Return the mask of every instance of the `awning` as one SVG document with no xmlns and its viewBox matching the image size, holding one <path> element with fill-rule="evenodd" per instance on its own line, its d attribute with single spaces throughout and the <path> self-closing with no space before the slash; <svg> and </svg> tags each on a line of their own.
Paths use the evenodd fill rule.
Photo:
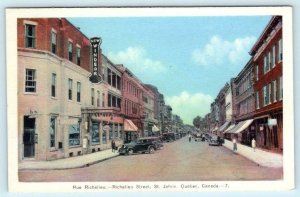
<svg viewBox="0 0 300 197">
<path fill-rule="evenodd" d="M 237 125 L 233 124 L 229 126 L 223 133 L 230 133 L 230 129 L 231 130 Z"/>
<path fill-rule="evenodd" d="M 219 129 L 220 132 L 223 132 L 229 125 L 230 121 L 226 121 Z"/>
<path fill-rule="evenodd" d="M 124 122 L 124 131 L 127 132 L 137 132 L 138 130 L 137 126 L 130 120 L 129 119 L 125 119 Z"/>
<path fill-rule="evenodd" d="M 159 128 L 155 125 L 152 126 L 152 131 L 154 132 L 158 132 L 159 130 Z"/>
<path fill-rule="evenodd" d="M 253 121 L 253 119 L 249 119 L 249 120 L 242 121 L 237 124 L 233 129 L 228 132 L 229 133 L 233 133 L 237 134 L 241 132 L 250 126 L 250 125 Z"/>
</svg>

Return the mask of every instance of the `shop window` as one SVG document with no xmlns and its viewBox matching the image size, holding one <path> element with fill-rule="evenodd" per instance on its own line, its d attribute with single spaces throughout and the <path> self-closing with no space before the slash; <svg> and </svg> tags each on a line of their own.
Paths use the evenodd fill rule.
<svg viewBox="0 0 300 197">
<path fill-rule="evenodd" d="M 106 130 L 103 130 L 102 133 L 102 143 L 105 144 L 107 143 L 107 135 Z"/>
<path fill-rule="evenodd" d="M 110 125 L 109 136 L 109 140 L 112 140 L 113 138 L 113 134 L 112 125 Z"/>
<path fill-rule="evenodd" d="M 99 132 L 99 123 L 93 122 L 92 125 L 92 132 L 91 130 L 92 134 L 91 132 L 92 142 L 93 144 L 97 144 L 100 143 Z"/>
<path fill-rule="evenodd" d="M 115 124 L 114 126 L 114 130 L 115 134 L 114 133 L 114 138 L 119 138 L 118 125 L 119 124 Z"/>
<path fill-rule="evenodd" d="M 56 119 L 55 117 L 51 117 L 50 120 L 50 125 L 49 129 L 50 137 L 50 148 L 55 148 L 56 146 Z"/>
<path fill-rule="evenodd" d="M 77 124 L 69 125 L 69 146 L 73 146 L 80 145 L 80 130 L 79 121 Z"/>
<path fill-rule="evenodd" d="M 26 69 L 25 85 L 25 92 L 36 92 L 36 70 L 34 69 Z"/>
<path fill-rule="evenodd" d="M 25 27 L 25 32 L 26 36 L 25 41 L 25 47 L 28 48 L 35 48 L 36 46 L 36 27 L 37 26 L 33 25 L 26 24 Z"/>
</svg>

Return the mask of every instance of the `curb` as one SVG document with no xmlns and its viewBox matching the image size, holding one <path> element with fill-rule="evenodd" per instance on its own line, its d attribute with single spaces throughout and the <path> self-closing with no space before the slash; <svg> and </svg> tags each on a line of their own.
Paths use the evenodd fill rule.
<svg viewBox="0 0 300 197">
<path fill-rule="evenodd" d="M 43 168 L 45 167 L 37 168 L 24 168 L 18 169 L 19 171 L 32 170 L 65 170 L 70 169 L 83 168 L 88 167 L 95 164 L 99 163 L 106 160 L 112 159 L 119 156 L 120 155 L 113 155 L 113 156 L 101 159 L 91 162 L 84 164 L 80 164 L 76 166 L 68 167 L 60 167 L 62 168 L 57 167 L 53 168 L 49 167 Z"/>
</svg>

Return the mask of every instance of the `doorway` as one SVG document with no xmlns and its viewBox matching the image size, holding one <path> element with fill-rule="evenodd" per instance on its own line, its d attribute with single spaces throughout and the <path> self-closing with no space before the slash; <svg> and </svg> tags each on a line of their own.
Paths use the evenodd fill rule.
<svg viewBox="0 0 300 197">
<path fill-rule="evenodd" d="M 28 116 L 24 116 L 24 131 L 23 135 L 24 153 L 24 158 L 33 158 L 35 155 L 35 118 L 31 118 Z"/>
</svg>

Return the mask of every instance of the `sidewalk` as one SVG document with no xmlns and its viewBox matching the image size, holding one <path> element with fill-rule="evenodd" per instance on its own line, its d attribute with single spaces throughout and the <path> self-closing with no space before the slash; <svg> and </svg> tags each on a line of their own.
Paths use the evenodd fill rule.
<svg viewBox="0 0 300 197">
<path fill-rule="evenodd" d="M 28 160 L 22 161 L 19 164 L 19 170 L 30 170 L 28 169 L 35 170 L 46 170 L 63 169 L 67 169 L 83 167 L 103 161 L 109 159 L 116 157 L 119 155 L 116 150 L 115 154 L 109 148 L 108 150 L 104 150 L 102 151 L 84 155 L 80 156 L 72 157 L 61 159 L 50 161 L 32 161 Z"/>
<path fill-rule="evenodd" d="M 261 150 L 256 148 L 255 153 L 254 150 L 252 148 L 238 143 L 237 146 L 237 153 L 260 165 L 262 166 L 269 167 L 279 168 L 283 167 L 283 156 L 280 154 L 268 152 Z M 233 149 L 233 144 L 231 141 L 225 140 L 225 144 L 224 142 L 223 146 L 231 150 Z"/>
</svg>

